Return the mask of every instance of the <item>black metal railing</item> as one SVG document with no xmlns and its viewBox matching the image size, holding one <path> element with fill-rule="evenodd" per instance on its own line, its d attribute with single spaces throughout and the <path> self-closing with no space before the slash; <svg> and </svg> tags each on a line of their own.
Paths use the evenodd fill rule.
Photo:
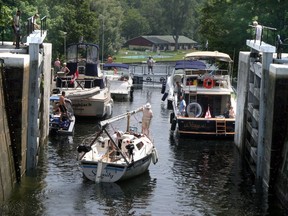
<svg viewBox="0 0 288 216">
<path fill-rule="evenodd" d="M 36 30 L 33 21 L 34 23 L 34 20 L 33 15 L 31 18 L 30 16 L 27 20 L 27 35 L 31 35 L 29 34 L 33 33 L 34 30 Z M 45 30 L 47 30 L 47 24 L 46 19 L 47 21 L 47 16 L 43 16 L 45 17 L 41 18 L 40 28 L 40 32 L 41 36 L 43 35 Z"/>
</svg>

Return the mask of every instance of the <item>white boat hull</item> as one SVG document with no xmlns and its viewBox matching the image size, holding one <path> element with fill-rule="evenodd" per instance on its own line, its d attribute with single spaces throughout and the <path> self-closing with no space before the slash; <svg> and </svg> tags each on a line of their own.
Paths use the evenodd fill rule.
<svg viewBox="0 0 288 216">
<path fill-rule="evenodd" d="M 106 126 L 114 122 L 128 117 L 127 121 L 129 123 L 130 115 L 135 113 L 141 111 L 142 107 L 139 109 L 101 121 L 100 125 L 102 129 L 108 136 L 105 137 L 97 135 L 89 145 L 84 145 L 82 144 L 77 147 L 79 164 L 85 177 L 91 181 L 100 182 L 115 182 L 134 177 L 143 173 L 147 170 L 152 160 L 155 165 L 158 161 L 158 155 L 155 147 L 150 138 L 143 134 L 137 133 L 137 130 L 130 130 L 124 133 L 121 131 L 115 131 L 112 136 L 106 129 Z"/>
<path fill-rule="evenodd" d="M 103 90 L 102 90 L 97 94 L 91 97 L 87 98 L 74 98 L 76 99 L 71 98 L 72 102 L 72 106 L 74 110 L 74 112 L 76 116 L 85 117 L 94 117 L 101 118 L 105 116 L 109 116 L 112 115 L 113 105 L 113 101 L 111 97 L 110 93 L 107 88 Z"/>
<path fill-rule="evenodd" d="M 123 180 L 134 177 L 143 173 L 146 172 L 151 162 L 152 154 L 151 154 L 146 157 L 140 160 L 134 162 L 127 166 L 125 162 L 123 160 L 123 164 L 111 164 L 103 162 L 101 176 L 100 175 L 101 182 L 116 182 L 122 180 Z M 92 163 L 94 162 L 82 162 L 81 165 L 80 165 L 86 178 L 87 178 L 92 181 L 95 181 L 96 179 L 98 164 L 98 162 Z"/>
</svg>

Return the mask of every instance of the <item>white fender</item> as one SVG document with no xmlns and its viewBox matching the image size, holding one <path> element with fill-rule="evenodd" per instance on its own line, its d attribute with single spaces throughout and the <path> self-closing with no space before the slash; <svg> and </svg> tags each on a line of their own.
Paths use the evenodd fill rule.
<svg viewBox="0 0 288 216">
<path fill-rule="evenodd" d="M 157 148 L 153 148 L 152 153 L 152 160 L 153 164 L 156 164 L 158 161 L 158 153 L 156 149 Z"/>
</svg>

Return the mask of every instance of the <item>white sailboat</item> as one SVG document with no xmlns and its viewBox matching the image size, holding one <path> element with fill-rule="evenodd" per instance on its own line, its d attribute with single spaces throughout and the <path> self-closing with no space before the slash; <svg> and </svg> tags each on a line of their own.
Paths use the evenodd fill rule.
<svg viewBox="0 0 288 216">
<path fill-rule="evenodd" d="M 158 161 L 158 156 L 157 151 L 151 139 L 146 135 L 138 133 L 130 128 L 130 116 L 138 112 L 142 111 L 142 107 L 135 110 L 100 122 L 101 130 L 95 137 L 89 146 L 82 145 L 78 146 L 79 159 L 79 163 L 85 177 L 92 181 L 99 182 L 115 182 L 134 177 L 143 173 L 147 170 L 152 160 L 155 165 Z M 112 136 L 106 129 L 108 125 L 116 121 L 118 121 L 127 117 L 127 126 L 125 134 L 124 132 L 117 130 Z M 103 137 L 102 134 L 106 134 L 106 137 Z"/>
</svg>

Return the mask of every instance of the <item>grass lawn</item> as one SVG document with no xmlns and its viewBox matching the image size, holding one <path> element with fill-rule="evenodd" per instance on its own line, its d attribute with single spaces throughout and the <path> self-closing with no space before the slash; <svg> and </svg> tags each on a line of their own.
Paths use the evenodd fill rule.
<svg viewBox="0 0 288 216">
<path fill-rule="evenodd" d="M 143 61 L 147 61 L 148 57 L 152 56 L 155 61 L 158 62 L 170 61 L 175 61 L 182 60 L 185 54 L 188 53 L 193 52 L 193 50 L 188 50 L 168 51 L 162 51 L 158 52 L 142 51 L 131 50 L 123 49 L 124 50 L 120 50 L 116 55 L 113 56 L 114 60 L 115 58 L 114 62 L 129 63 L 140 63 Z"/>
</svg>

